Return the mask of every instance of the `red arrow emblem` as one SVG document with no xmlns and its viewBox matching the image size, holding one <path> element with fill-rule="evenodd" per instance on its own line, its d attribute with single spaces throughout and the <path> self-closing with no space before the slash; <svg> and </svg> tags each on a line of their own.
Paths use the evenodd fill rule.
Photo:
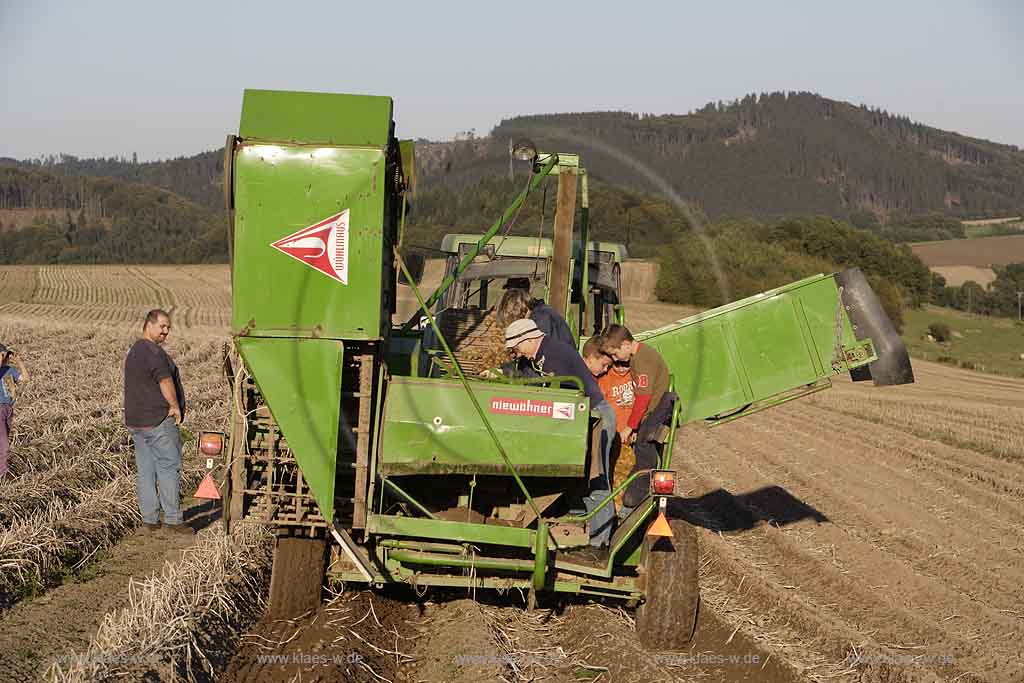
<svg viewBox="0 0 1024 683">
<path fill-rule="evenodd" d="M 346 285 L 347 283 L 349 219 L 350 211 L 347 209 L 271 243 L 272 247 Z"/>
</svg>

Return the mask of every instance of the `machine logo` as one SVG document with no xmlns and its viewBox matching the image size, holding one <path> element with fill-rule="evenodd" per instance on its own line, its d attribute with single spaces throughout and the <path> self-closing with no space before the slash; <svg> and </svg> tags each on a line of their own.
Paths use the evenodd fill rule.
<svg viewBox="0 0 1024 683">
<path fill-rule="evenodd" d="M 556 419 L 573 420 L 575 417 L 575 404 L 566 402 L 553 402 L 553 410 L 552 417 Z"/>
<path fill-rule="evenodd" d="M 490 412 L 498 414 L 544 417 L 558 419 L 573 420 L 575 416 L 575 404 L 571 403 L 500 397 L 493 397 L 490 402 Z"/>
<path fill-rule="evenodd" d="M 347 284 L 348 266 L 349 208 L 272 243 L 272 247 L 344 284 Z"/>
</svg>

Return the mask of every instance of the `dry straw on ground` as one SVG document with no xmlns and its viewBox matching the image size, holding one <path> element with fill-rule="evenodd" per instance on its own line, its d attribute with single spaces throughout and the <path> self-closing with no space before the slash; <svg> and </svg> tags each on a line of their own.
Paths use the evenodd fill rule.
<svg viewBox="0 0 1024 683">
<path fill-rule="evenodd" d="M 130 437 L 122 422 L 122 365 L 125 352 L 137 336 L 132 330 L 82 330 L 45 321 L 18 321 L 13 324 L 0 323 L 0 340 L 21 352 L 31 378 L 18 388 L 9 474 L 0 484 L 0 591 L 6 605 L 84 566 L 99 550 L 113 544 L 141 522 L 135 501 L 134 457 Z M 170 348 L 181 369 L 189 401 L 188 425 L 214 427 L 223 424 L 227 408 L 224 380 L 219 378 L 220 341 L 209 336 L 196 336 L 174 341 Z M 186 427 L 182 490 L 195 485 L 202 474 Z"/>
<path fill-rule="evenodd" d="M 211 675 L 213 671 L 204 634 L 237 631 L 236 627 L 244 618 L 262 610 L 265 584 L 271 565 L 271 537 L 261 526 L 240 525 L 231 535 L 224 535 L 220 528 L 211 528 L 200 535 L 195 545 L 187 550 L 180 561 L 166 564 L 162 573 L 128 584 L 129 604 L 124 608 L 107 614 L 87 650 L 69 655 L 53 665 L 48 675 L 51 680 L 67 683 L 81 683 L 112 680 L 139 680 L 149 672 L 165 680 L 190 680 Z"/>
</svg>

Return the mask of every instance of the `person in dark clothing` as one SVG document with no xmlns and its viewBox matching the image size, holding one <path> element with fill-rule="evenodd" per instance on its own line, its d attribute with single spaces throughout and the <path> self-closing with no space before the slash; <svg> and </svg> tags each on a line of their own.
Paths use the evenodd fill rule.
<svg viewBox="0 0 1024 683">
<path fill-rule="evenodd" d="M 526 278 L 511 278 L 507 286 L 507 290 L 498 306 L 499 321 L 506 326 L 519 319 L 528 318 L 534 321 L 539 329 L 547 336 L 575 347 L 576 341 L 564 317 L 553 308 L 540 299 L 531 299 Z"/>
<path fill-rule="evenodd" d="M 615 434 L 615 415 L 611 405 L 604 398 L 593 375 L 574 347 L 544 334 L 532 319 L 521 319 L 513 322 L 505 329 L 505 346 L 518 357 L 527 359 L 538 374 L 548 376 L 573 376 L 580 380 L 590 401 L 592 411 L 600 417 L 601 443 L 596 470 L 597 474 L 590 482 L 590 494 L 583 499 L 587 511 L 594 510 L 600 503 L 610 496 L 609 459 L 611 445 Z M 591 518 L 590 545 L 599 548 L 607 545 L 610 539 L 615 515 L 613 502 L 609 502 Z"/>
<path fill-rule="evenodd" d="M 185 534 L 195 533 L 183 521 L 180 506 L 181 441 L 179 427 L 185 415 L 185 398 L 178 368 L 162 347 L 171 329 L 171 321 L 168 312 L 158 309 L 148 312 L 143 327 L 143 336 L 129 349 L 124 366 L 124 409 L 125 423 L 133 438 L 137 468 L 137 494 L 140 511 L 146 528 L 156 530 L 160 528 L 159 511 L 163 510 L 164 522 L 172 531 Z"/>
</svg>

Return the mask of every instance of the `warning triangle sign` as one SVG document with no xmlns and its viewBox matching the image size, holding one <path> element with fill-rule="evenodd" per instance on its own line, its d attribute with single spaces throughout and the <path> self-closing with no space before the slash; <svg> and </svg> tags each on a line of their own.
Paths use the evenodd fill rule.
<svg viewBox="0 0 1024 683">
<path fill-rule="evenodd" d="M 658 516 L 655 521 L 649 527 L 646 534 L 648 536 L 673 537 L 673 533 L 663 511 L 658 513 Z"/>
<path fill-rule="evenodd" d="M 350 209 L 347 209 L 271 243 L 272 247 L 342 283 L 347 285 L 348 269 L 348 246 Z"/>
<path fill-rule="evenodd" d="M 221 498 L 213 479 L 210 473 L 208 473 L 201 483 L 196 491 L 193 495 L 193 498 L 199 498 L 204 499 L 217 500 Z"/>
</svg>

